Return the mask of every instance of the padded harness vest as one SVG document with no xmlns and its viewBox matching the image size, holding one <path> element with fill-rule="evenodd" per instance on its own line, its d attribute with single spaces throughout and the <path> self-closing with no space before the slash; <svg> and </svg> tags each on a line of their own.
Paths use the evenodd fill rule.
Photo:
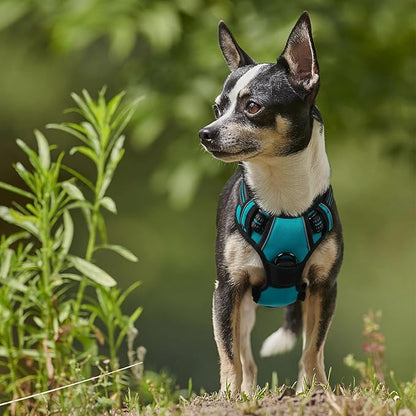
<svg viewBox="0 0 416 416">
<path fill-rule="evenodd" d="M 306 283 L 302 283 L 302 273 L 307 261 L 313 252 L 326 235 L 333 227 L 333 217 L 331 209 L 333 202 L 333 195 L 331 187 L 322 195 L 317 198 L 312 205 L 305 213 L 298 217 L 284 216 L 274 216 L 259 207 L 242 179 L 235 215 L 236 223 L 238 229 L 242 235 L 258 253 L 264 266 L 266 278 L 263 286 L 254 286 L 252 290 L 253 300 L 262 306 L 277 307 L 288 306 L 296 301 L 305 299 Z"/>
</svg>

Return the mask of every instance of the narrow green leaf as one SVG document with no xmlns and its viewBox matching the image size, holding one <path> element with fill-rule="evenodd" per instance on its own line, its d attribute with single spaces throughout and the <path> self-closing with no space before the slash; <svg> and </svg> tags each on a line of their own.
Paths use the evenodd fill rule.
<svg viewBox="0 0 416 416">
<path fill-rule="evenodd" d="M 64 229 L 62 243 L 61 248 L 62 246 L 62 251 L 64 255 L 68 254 L 70 248 L 72 244 L 73 239 L 74 229 L 73 222 L 70 214 L 68 210 L 65 210 L 63 214 L 63 219 Z"/>
<path fill-rule="evenodd" d="M 29 203 L 25 205 L 25 207 L 27 211 L 28 212 L 32 214 L 37 217 L 38 216 L 40 215 L 38 211 L 33 204 L 29 204 Z"/>
<path fill-rule="evenodd" d="M 13 250 L 11 249 L 6 249 L 1 260 L 0 269 L 0 278 L 4 278 L 3 279 L 7 278 L 10 269 L 11 259 L 13 254 Z"/>
<path fill-rule="evenodd" d="M 114 316 L 112 307 L 111 302 L 109 298 L 108 292 L 106 287 L 99 287 L 96 289 L 96 293 L 99 305 L 102 312 L 103 312 L 107 319 L 112 316 Z"/>
<path fill-rule="evenodd" d="M 59 276 L 63 279 L 68 279 L 77 281 L 81 281 L 82 280 L 81 276 L 78 275 L 73 273 L 61 273 Z"/>
<path fill-rule="evenodd" d="M 70 134 L 77 138 L 87 145 L 89 144 L 87 139 L 83 133 L 85 133 L 85 130 L 81 128 L 81 127 L 74 123 L 62 123 L 60 124 L 52 123 L 45 126 L 48 128 L 62 131 Z"/>
<path fill-rule="evenodd" d="M 121 293 L 117 300 L 117 304 L 120 309 L 125 300 L 130 294 L 131 293 L 141 285 L 141 281 L 137 281 L 132 284 L 124 291 Z"/>
<path fill-rule="evenodd" d="M 40 327 L 38 328 L 43 328 L 45 325 L 44 321 L 37 316 L 33 316 L 33 319 L 35 323 Z"/>
<path fill-rule="evenodd" d="M 30 193 L 14 186 L 0 181 L 0 188 L 14 193 L 31 199 L 35 199 L 35 197 Z"/>
<path fill-rule="evenodd" d="M 122 132 L 127 125 L 136 110 L 137 106 L 140 101 L 144 99 L 143 96 L 136 99 L 135 101 L 124 108 L 118 113 L 111 124 L 111 129 L 114 131 L 113 134 L 114 137 L 118 137 Z"/>
<path fill-rule="evenodd" d="M 86 156 L 90 159 L 96 164 L 98 163 L 98 160 L 96 154 L 91 148 L 84 146 L 77 146 L 70 149 L 70 155 L 72 155 L 78 152 Z"/>
<path fill-rule="evenodd" d="M 18 280 L 14 278 L 12 279 L 8 278 L 10 279 L 4 279 L 6 280 L 1 283 L 11 288 L 21 292 L 23 293 L 27 292 L 28 288 L 29 287 L 25 285 Z M 13 296 L 15 297 L 17 301 L 17 299 L 16 295 Z"/>
<path fill-rule="evenodd" d="M 84 117 L 94 125 L 97 125 L 97 121 L 93 113 L 89 107 L 86 103 L 80 96 L 75 93 L 72 93 L 71 96 L 72 98 L 76 103 L 80 109 Z"/>
<path fill-rule="evenodd" d="M 102 198 L 100 202 L 100 205 L 107 209 L 109 211 L 115 214 L 117 214 L 117 210 L 115 202 L 113 199 L 107 196 L 103 198 Z"/>
<path fill-rule="evenodd" d="M 62 163 L 63 158 L 65 154 L 64 152 L 60 152 L 54 163 L 52 163 L 49 173 L 51 179 L 51 183 L 55 184 L 58 182 L 60 175 Z"/>
<path fill-rule="evenodd" d="M 129 319 L 130 323 L 134 324 L 135 322 L 140 316 L 143 310 L 143 307 L 139 306 L 130 316 L 129 314 Z"/>
<path fill-rule="evenodd" d="M 90 189 L 93 191 L 94 191 L 94 186 L 92 182 L 90 181 L 84 176 L 75 170 L 65 165 L 62 165 L 62 169 L 69 173 L 73 176 L 80 180 L 82 182 Z"/>
<path fill-rule="evenodd" d="M 109 102 L 107 106 L 108 118 L 107 122 L 108 121 L 110 121 L 112 117 L 115 113 L 122 99 L 125 95 L 126 94 L 125 91 L 121 91 L 121 92 L 114 96 Z"/>
<path fill-rule="evenodd" d="M 121 345 L 127 333 L 137 320 L 140 316 L 143 310 L 143 309 L 140 305 L 131 315 L 127 317 L 128 321 L 130 325 L 129 326 L 125 325 L 118 335 L 116 342 L 116 349 L 120 348 Z"/>
<path fill-rule="evenodd" d="M 122 158 L 124 154 L 123 143 L 124 145 L 125 136 L 120 136 L 115 143 L 111 152 L 110 156 L 109 161 L 106 167 L 106 170 L 101 188 L 99 193 L 99 197 L 102 198 L 110 185 L 116 168 L 118 164 Z"/>
<path fill-rule="evenodd" d="M 34 132 L 37 142 L 38 146 L 39 160 L 40 164 L 45 171 L 49 170 L 50 164 L 50 151 L 48 142 L 44 135 L 38 130 L 35 130 Z"/>
<path fill-rule="evenodd" d="M 19 147 L 24 151 L 29 158 L 29 160 L 34 168 L 39 172 L 42 171 L 42 167 L 40 163 L 38 155 L 22 140 L 17 138 L 16 142 Z"/>
<path fill-rule="evenodd" d="M 82 273 L 87 277 L 96 283 L 105 287 L 111 287 L 116 285 L 117 283 L 109 274 L 97 266 L 86 260 L 75 256 L 71 256 L 71 261 L 73 265 L 76 269 Z"/>
<path fill-rule="evenodd" d="M 52 250 L 55 251 L 59 249 L 61 247 L 62 243 L 62 237 L 64 229 L 63 225 L 61 224 L 56 230 L 54 234 L 54 237 L 52 243 Z"/>
<path fill-rule="evenodd" d="M 105 249 L 110 250 L 115 252 L 126 259 L 132 262 L 137 262 L 138 258 L 129 250 L 119 245 L 102 245 L 96 248 L 99 249 Z"/>
<path fill-rule="evenodd" d="M 15 211 L 8 208 L 4 206 L 0 206 L 0 218 L 9 223 L 17 226 L 24 229 L 37 237 L 39 235 L 39 231 L 37 225 L 31 221 L 27 221 L 28 217 L 20 215 L 20 217 Z"/>
<path fill-rule="evenodd" d="M 7 238 L 6 237 L 5 243 L 9 246 L 14 243 L 22 239 L 26 239 L 30 237 L 30 234 L 26 232 L 19 232 L 11 235 Z"/>
<path fill-rule="evenodd" d="M 101 150 L 100 144 L 100 140 L 98 136 L 97 132 L 91 123 L 87 122 L 83 122 L 82 124 L 81 122 L 82 127 L 85 129 L 88 140 L 90 145 L 94 150 L 97 155 L 100 154 Z"/>
<path fill-rule="evenodd" d="M 21 178 L 31 190 L 35 193 L 36 193 L 36 186 L 35 182 L 34 175 L 29 172 L 20 162 L 17 162 L 14 166 L 15 169 L 18 174 Z"/>
<path fill-rule="evenodd" d="M 94 101 L 91 97 L 89 93 L 86 89 L 82 89 L 82 94 L 84 98 L 84 100 L 90 110 L 95 114 L 97 107 Z"/>
<path fill-rule="evenodd" d="M 61 184 L 62 187 L 72 199 L 83 201 L 85 199 L 82 193 L 77 186 L 68 181 L 66 181 Z"/>
<path fill-rule="evenodd" d="M 107 234 L 106 225 L 103 217 L 101 213 L 99 212 L 98 211 L 97 220 L 97 225 L 100 235 L 101 241 L 104 243 L 102 244 L 107 244 Z"/>
<path fill-rule="evenodd" d="M 99 123 L 100 127 L 103 127 L 105 123 L 107 104 L 106 106 L 105 94 L 105 90 L 104 88 L 100 90 L 97 102 L 98 105 L 96 105 L 95 110 L 96 117 Z"/>
<path fill-rule="evenodd" d="M 120 135 L 122 136 L 119 136 L 114 145 L 111 152 L 109 160 L 110 164 L 117 164 L 120 160 L 122 156 L 121 157 L 121 152 L 122 152 L 125 139 L 125 135 Z"/>
</svg>

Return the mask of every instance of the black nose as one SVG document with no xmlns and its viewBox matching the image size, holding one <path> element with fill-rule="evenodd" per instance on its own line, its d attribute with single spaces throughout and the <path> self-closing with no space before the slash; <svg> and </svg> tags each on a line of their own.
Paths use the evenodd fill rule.
<svg viewBox="0 0 416 416">
<path fill-rule="evenodd" d="M 201 140 L 202 144 L 203 144 L 208 147 L 212 147 L 212 146 L 218 137 L 218 130 L 216 129 L 204 127 L 204 128 L 199 131 L 199 136 Z"/>
</svg>

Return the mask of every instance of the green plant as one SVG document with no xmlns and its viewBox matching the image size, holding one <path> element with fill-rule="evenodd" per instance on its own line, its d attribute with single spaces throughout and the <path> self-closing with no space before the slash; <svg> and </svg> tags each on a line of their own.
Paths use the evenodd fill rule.
<svg viewBox="0 0 416 416">
<path fill-rule="evenodd" d="M 359 372 L 362 386 L 372 386 L 376 388 L 378 384 L 383 384 L 385 381 L 385 364 L 384 355 L 385 347 L 384 343 L 385 339 L 380 330 L 380 326 L 379 322 L 381 318 L 381 310 L 375 313 L 371 311 L 363 316 L 363 321 L 364 325 L 363 336 L 364 340 L 363 345 L 363 349 L 366 355 L 366 361 L 362 361 L 356 360 L 352 354 L 350 354 L 344 358 L 344 363 L 349 367 Z"/>
<path fill-rule="evenodd" d="M 94 164 L 96 175 L 92 180 L 76 169 L 63 164 L 64 153 L 57 151 L 40 131 L 35 131 L 37 153 L 19 138 L 17 144 L 29 158 L 30 168 L 19 162 L 13 166 L 25 185 L 23 189 L 0 181 L 0 187 L 15 194 L 18 198 L 10 207 L 0 206 L 0 218 L 21 230 L 9 236 L 1 236 L 0 245 L 0 386 L 5 386 L 0 392 L 0 398 L 16 398 L 36 392 L 49 389 L 90 376 L 94 368 L 114 370 L 119 369 L 118 350 L 142 312 L 139 306 L 130 316 L 124 315 L 122 309 L 125 298 L 140 285 L 135 283 L 123 292 L 117 288 L 115 279 L 94 263 L 94 254 L 99 250 L 110 250 L 131 261 L 137 261 L 136 257 L 124 247 L 108 243 L 103 210 L 116 214 L 116 203 L 107 193 L 117 167 L 124 154 L 124 137 L 122 133 L 134 110 L 134 104 L 120 109 L 123 92 L 106 102 L 104 88 L 95 102 L 84 89 L 81 95 L 71 94 L 78 108 L 69 110 L 80 114 L 83 121 L 48 125 L 76 137 L 82 143 L 70 149 L 69 154 L 81 153 Z M 73 242 L 81 225 L 74 223 L 73 212 L 80 209 L 86 222 L 88 237 L 84 256 L 74 255 L 72 251 Z M 99 385 L 105 397 L 120 402 L 123 378 L 117 374 L 113 381 L 103 380 Z M 46 400 L 29 401 L 21 405 L 25 410 L 39 413 L 52 407 L 55 399 L 53 395 Z M 76 389 L 67 394 L 70 408 L 83 399 Z M 109 351 L 108 361 L 101 353 L 104 345 Z M 18 407 L 12 405 L 11 412 L 16 414 Z"/>
<path fill-rule="evenodd" d="M 356 360 L 352 354 L 347 355 L 344 359 L 344 363 L 349 367 L 359 372 L 360 376 L 360 382 L 358 387 L 353 386 L 351 394 L 358 394 L 362 397 L 368 397 L 374 401 L 378 400 L 386 403 L 397 412 L 401 409 L 409 409 L 416 410 L 416 383 L 414 379 L 412 382 L 397 382 L 393 370 L 389 374 L 392 386 L 389 386 L 387 382 L 387 372 L 385 360 L 385 338 L 380 329 L 381 311 L 373 312 L 371 311 L 363 316 L 363 322 L 364 326 L 363 335 L 363 349 L 366 355 L 366 361 Z"/>
</svg>

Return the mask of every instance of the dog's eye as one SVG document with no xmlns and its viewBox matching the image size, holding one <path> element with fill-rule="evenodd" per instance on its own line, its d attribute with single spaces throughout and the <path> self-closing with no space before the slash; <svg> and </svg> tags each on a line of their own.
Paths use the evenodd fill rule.
<svg viewBox="0 0 416 416">
<path fill-rule="evenodd" d="M 245 110 L 248 114 L 253 115 L 259 112 L 261 108 L 261 106 L 255 102 L 253 101 L 248 101 L 246 105 Z"/>
<path fill-rule="evenodd" d="M 221 117 L 221 112 L 218 105 L 214 103 L 213 108 L 216 120 L 217 119 Z"/>
</svg>

